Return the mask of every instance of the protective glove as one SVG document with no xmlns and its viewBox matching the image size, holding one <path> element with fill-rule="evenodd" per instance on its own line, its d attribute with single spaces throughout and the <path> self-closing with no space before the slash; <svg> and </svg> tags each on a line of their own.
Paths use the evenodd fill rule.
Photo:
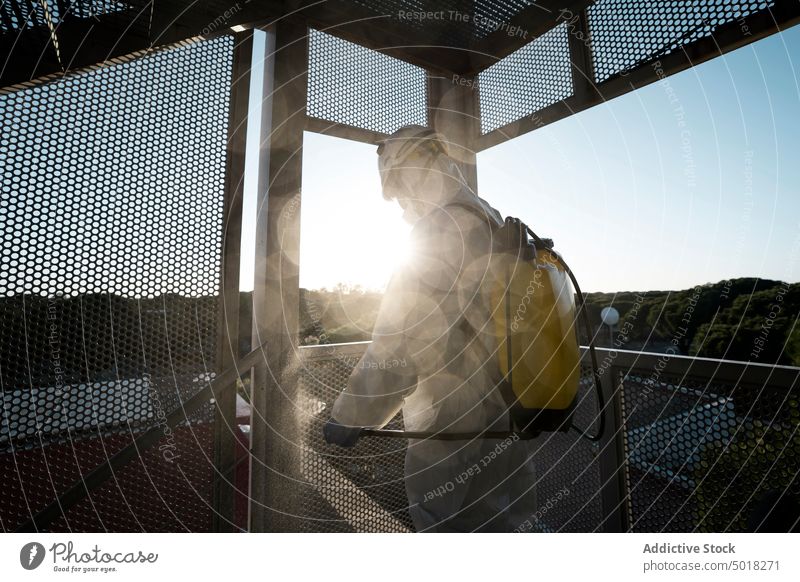
<svg viewBox="0 0 800 582">
<path fill-rule="evenodd" d="M 323 433 L 325 440 L 328 444 L 335 444 L 344 447 L 351 447 L 355 445 L 362 431 L 362 427 L 352 427 L 343 425 L 331 417 L 326 423 L 323 428 Z"/>
</svg>

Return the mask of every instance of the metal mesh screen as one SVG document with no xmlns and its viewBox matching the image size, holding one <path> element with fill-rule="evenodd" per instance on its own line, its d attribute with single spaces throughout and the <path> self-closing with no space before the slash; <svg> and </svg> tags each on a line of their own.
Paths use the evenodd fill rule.
<svg viewBox="0 0 800 582">
<path fill-rule="evenodd" d="M 0 32 L 22 29 L 24 27 L 41 27 L 58 26 L 68 14 L 73 18 L 88 18 L 99 15 L 129 10 L 133 8 L 130 4 L 114 0 L 75 0 L 69 1 L 47 0 L 43 2 L 39 0 L 30 1 L 22 0 L 4 0 L 0 5 Z"/>
<path fill-rule="evenodd" d="M 128 62 L 72 74 L 62 80 L 0 95 L 3 128 L 0 137 L 3 188 L 0 209 L 3 224 L 0 293 L 0 380 L 2 384 L 2 424 L 0 430 L 0 516 L 3 528 L 11 529 L 56 498 L 59 493 L 149 427 L 161 426 L 164 438 L 52 527 L 56 530 L 201 530 L 210 528 L 212 406 L 204 407 L 190 422 L 172 431 L 163 418 L 199 389 L 215 370 L 225 164 L 233 38 L 225 36 L 160 51 Z"/>
<path fill-rule="evenodd" d="M 300 379 L 301 425 L 300 431 L 303 448 L 301 456 L 301 477 L 306 485 L 299 510 L 301 514 L 301 527 L 307 531 L 323 531 L 394 532 L 413 531 L 404 484 L 404 458 L 407 441 L 403 439 L 362 438 L 351 450 L 327 445 L 322 438 L 322 427 L 337 396 L 345 387 L 359 355 L 352 354 L 306 360 Z M 399 413 L 386 428 L 403 429 L 402 418 Z"/>
<path fill-rule="evenodd" d="M 539 444 L 534 460 L 536 464 L 539 482 L 537 492 L 538 509 L 534 519 L 530 520 L 534 531 L 547 532 L 592 532 L 600 529 L 603 519 L 603 511 L 600 494 L 601 485 L 598 448 L 581 437 L 575 431 L 546 433 L 536 439 Z M 598 410 L 596 393 L 589 368 L 582 367 L 580 388 L 577 396 L 579 404 L 573 416 L 573 423 L 594 435 L 598 432 L 597 420 Z"/>
<path fill-rule="evenodd" d="M 364 437 L 351 450 L 327 445 L 322 438 L 321 429 L 337 396 L 346 386 L 347 380 L 364 347 L 358 350 L 352 349 L 326 356 L 307 356 L 304 360 L 299 393 L 301 424 L 303 490 L 295 504 L 305 531 L 343 531 L 384 532 L 413 531 L 404 484 L 404 459 L 407 440 Z M 533 531 L 595 531 L 602 522 L 599 463 L 594 446 L 572 433 L 548 433 L 538 438 L 534 460 L 539 481 L 537 486 L 538 512 L 530 518 Z M 596 395 L 587 370 L 583 370 L 584 375 L 578 397 L 581 403 L 576 410 L 575 423 L 596 433 L 597 427 L 591 424 L 597 415 Z M 399 414 L 386 428 L 402 429 L 402 418 Z M 306 354 L 331 348 L 305 348 Z"/>
<path fill-rule="evenodd" d="M 478 78 L 481 118 L 481 132 L 485 134 L 573 95 L 573 86 L 567 28 L 565 24 L 561 24 L 480 73 Z"/>
<path fill-rule="evenodd" d="M 507 29 L 503 27 L 510 22 L 513 17 L 533 5 L 527 0 L 506 0 L 502 2 L 498 2 L 493 0 L 477 0 L 473 3 L 474 7 L 473 18 L 473 36 L 479 40 L 498 30 L 503 30 L 507 35 Z"/>
<path fill-rule="evenodd" d="M 601 82 L 615 74 L 633 68 L 638 64 L 653 58 L 660 57 L 679 49 L 681 46 L 710 35 L 720 25 L 734 21 L 775 4 L 774 0 L 696 0 L 663 2 L 650 0 L 599 0 L 587 8 L 590 37 L 592 41 L 593 63 L 596 81 Z"/>
<path fill-rule="evenodd" d="M 626 472 L 632 531 L 709 532 L 746 531 L 749 521 L 758 515 L 756 508 L 762 497 L 772 491 L 800 496 L 800 446 L 798 388 L 779 389 L 768 386 L 726 385 L 697 378 L 660 377 L 657 382 L 641 373 L 621 374 L 625 425 Z"/>
<path fill-rule="evenodd" d="M 387 134 L 407 124 L 427 125 L 426 98 L 426 76 L 423 69 L 380 53 L 315 30 L 309 30 L 309 56 L 307 114 L 312 117 Z"/>
</svg>

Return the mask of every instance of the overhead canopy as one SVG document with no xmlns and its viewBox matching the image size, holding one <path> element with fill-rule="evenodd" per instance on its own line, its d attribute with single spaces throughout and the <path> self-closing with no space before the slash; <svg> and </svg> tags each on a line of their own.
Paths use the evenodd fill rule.
<svg viewBox="0 0 800 582">
<path fill-rule="evenodd" d="M 111 0 L 11 0 L 5 0 L 0 8 L 0 46 L 6 62 L 2 75 L 3 86 L 40 76 L 173 42 L 198 35 L 218 33 L 234 26 L 268 22 L 280 17 L 301 20 L 367 47 L 380 50 L 425 67 L 463 73 L 482 69 L 554 26 L 563 7 L 574 12 L 588 4 L 586 0 L 563 2 L 548 0 L 532 4 L 524 0 L 499 1 L 495 0 L 329 0 L 325 1 L 297 0 L 283 2 L 272 0 Z"/>
<path fill-rule="evenodd" d="M 480 135 L 475 138 L 475 149 L 482 149 L 714 57 L 797 23 L 800 18 L 800 3 L 796 0 L 693 0 L 666 2 L 659 0 L 532 1 L 522 0 L 211 0 L 5 0 L 0 7 L 0 87 L 7 87 L 182 41 L 197 36 L 211 37 L 241 28 L 262 27 L 279 20 L 292 21 L 404 61 L 432 74 L 455 75 L 453 81 L 475 89 L 480 101 Z"/>
</svg>

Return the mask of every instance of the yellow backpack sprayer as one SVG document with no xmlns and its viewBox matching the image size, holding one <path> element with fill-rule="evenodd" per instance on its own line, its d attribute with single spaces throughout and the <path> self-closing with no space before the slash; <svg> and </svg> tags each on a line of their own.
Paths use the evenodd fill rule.
<svg viewBox="0 0 800 582">
<path fill-rule="evenodd" d="M 540 238 L 519 219 L 508 217 L 502 227 L 493 227 L 494 253 L 499 263 L 499 277 L 490 283 L 494 330 L 500 346 L 495 355 L 504 378 L 500 389 L 509 407 L 511 425 L 509 431 L 488 431 L 473 433 L 415 432 L 379 429 L 363 429 L 364 436 L 454 440 L 481 438 L 505 438 L 514 435 L 524 438 L 533 438 L 544 432 L 576 430 L 586 439 L 599 441 L 604 431 L 604 402 L 593 339 L 582 293 L 575 277 L 562 257 L 554 251 L 552 240 Z M 600 414 L 598 433 L 593 436 L 572 424 L 572 415 L 575 408 L 580 380 L 580 352 L 577 331 L 579 317 L 585 325 L 589 339 L 589 353 Z M 467 205 L 455 204 L 487 220 L 480 211 Z"/>
</svg>

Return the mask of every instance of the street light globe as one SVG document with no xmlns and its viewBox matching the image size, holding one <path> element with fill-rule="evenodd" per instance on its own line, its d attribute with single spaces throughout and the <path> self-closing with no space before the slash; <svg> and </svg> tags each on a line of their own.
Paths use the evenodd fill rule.
<svg viewBox="0 0 800 582">
<path fill-rule="evenodd" d="M 613 307 L 606 307 L 601 310 L 600 315 L 603 323 L 611 327 L 617 324 L 619 320 L 619 312 Z"/>
</svg>

